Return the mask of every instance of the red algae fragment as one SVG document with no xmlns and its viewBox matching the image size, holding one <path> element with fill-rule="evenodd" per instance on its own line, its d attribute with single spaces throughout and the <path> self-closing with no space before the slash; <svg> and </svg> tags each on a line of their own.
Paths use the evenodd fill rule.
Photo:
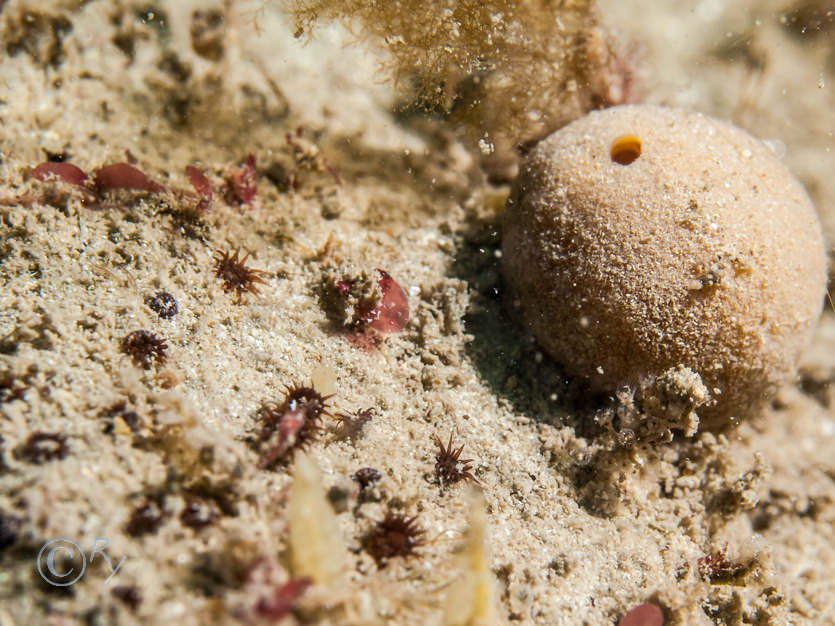
<svg viewBox="0 0 835 626">
<path fill-rule="evenodd" d="M 324 279 L 324 291 L 323 304 L 329 317 L 345 332 L 345 338 L 356 347 L 371 353 L 378 346 L 386 334 L 396 333 L 403 330 L 409 321 L 410 313 L 407 294 L 388 272 L 377 268 L 378 275 L 351 267 L 329 269 Z"/>
<path fill-rule="evenodd" d="M 229 182 L 235 197 L 241 204 L 251 204 L 255 197 L 257 192 L 257 178 L 255 157 L 251 152 L 247 157 L 244 167 L 242 169 L 234 171 L 231 175 Z"/>
<path fill-rule="evenodd" d="M 213 198 L 213 191 L 210 182 L 203 172 L 196 167 L 189 165 L 185 169 L 188 178 L 199 198 L 196 210 L 203 210 L 207 209 Z"/>
<path fill-rule="evenodd" d="M 379 305 L 363 316 L 368 322 L 370 327 L 382 333 L 392 333 L 402 331 L 408 323 L 410 313 L 407 295 L 399 284 L 385 271 L 377 269 L 380 274 L 378 284 L 382 292 L 382 298 Z"/>
<path fill-rule="evenodd" d="M 151 180 L 139 169 L 127 163 L 118 163 L 105 166 L 96 171 L 94 180 L 95 186 L 99 191 L 105 191 L 119 189 L 125 189 L 156 192 L 163 191 L 164 188 Z"/>
<path fill-rule="evenodd" d="M 664 622 L 663 614 L 661 610 L 656 604 L 646 603 L 632 609 L 619 621 L 618 626 L 663 626 Z"/>
<path fill-rule="evenodd" d="M 84 186 L 87 180 L 87 175 L 79 167 L 67 162 L 45 162 L 38 165 L 32 169 L 32 175 L 40 181 L 44 181 L 54 179 L 74 185 L 79 186 Z"/>
<path fill-rule="evenodd" d="M 342 280 L 335 282 L 335 287 L 342 297 L 347 297 L 350 293 L 354 281 Z"/>
<path fill-rule="evenodd" d="M 195 166 L 187 165 L 185 170 L 190 182 L 199 196 L 211 200 L 213 196 L 212 188 L 206 176 Z"/>
<path fill-rule="evenodd" d="M 301 577 L 290 581 L 275 588 L 271 596 L 272 597 L 262 598 L 257 602 L 255 609 L 256 614 L 262 617 L 267 617 L 275 620 L 279 620 L 285 617 L 298 599 L 312 583 L 312 579 L 308 577 Z"/>
</svg>

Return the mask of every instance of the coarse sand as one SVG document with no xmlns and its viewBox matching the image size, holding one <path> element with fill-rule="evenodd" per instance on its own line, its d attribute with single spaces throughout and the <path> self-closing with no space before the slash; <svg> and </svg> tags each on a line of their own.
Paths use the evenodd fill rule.
<svg viewBox="0 0 835 626">
<path fill-rule="evenodd" d="M 454 131 L 432 116 L 404 114 L 404 96 L 383 80 L 378 49 L 336 27 L 319 29 L 307 46 L 295 39 L 289 21 L 272 4 L 132 1 L 8 0 L 0 4 L 0 489 L 0 625 L 276 623 L 285 600 L 294 606 L 280 624 L 436 626 L 476 612 L 450 610 L 450 594 L 494 587 L 497 622 L 514 624 L 611 626 L 632 607 L 651 601 L 663 609 L 667 625 L 835 624 L 835 396 L 835 315 L 827 311 L 801 361 L 800 375 L 760 412 L 729 432 L 704 432 L 661 443 L 612 439 L 613 399 L 568 376 L 505 311 L 500 267 L 500 221 L 510 187 L 491 183 Z M 779 21 L 783 5 L 751 0 L 725 10 L 716 2 L 679 2 L 621 15 L 629 3 L 602 3 L 604 16 L 641 45 L 646 101 L 681 105 L 733 120 L 787 153 L 784 161 L 808 188 L 829 234 L 835 211 L 824 112 L 833 110 L 828 66 L 826 36 L 804 40 Z M 345 563 L 332 582 L 306 587 L 289 546 L 292 477 L 290 459 L 259 469 L 259 407 L 282 400 L 286 385 L 311 383 L 326 395 L 330 416 L 374 409 L 349 437 L 340 421 L 327 415 L 306 453 L 317 469 L 304 473 L 313 491 L 323 490 L 335 518 L 334 563 Z M 363 342 L 339 328 L 323 303 L 323 288 L 339 273 L 376 277 L 378 268 L 390 274 L 408 295 L 410 318 L 405 329 Z M 73 163 L 90 175 L 103 165 L 128 161 L 167 191 L 84 191 L 73 184 L 35 179 L 30 168 L 50 158 Z M 36 567 L 42 546 L 58 537 L 74 541 L 86 552 L 84 576 L 66 588 L 47 584 Z M 412 554 L 377 563 L 362 540 L 388 514 L 410 518 L 420 537 Z M 225 290 L 212 257 L 238 251 L 264 280 L 259 295 Z M 476 480 L 440 485 L 436 478 L 436 436 L 446 444 L 451 433 Z M 124 337 L 142 329 L 165 342 L 164 356 L 143 368 L 123 352 Z M 185 166 L 203 171 L 213 190 L 211 205 L 201 214 Z M 733 109 L 744 78 L 756 72 L 762 85 L 736 120 Z M 256 162 L 257 193 L 249 206 L 240 196 L 250 153 Z M 177 314 L 162 317 L 158 310 L 162 290 L 177 302 Z M 749 38 L 774 61 L 756 66 L 745 43 Z M 489 575 L 476 575 L 467 554 L 489 558 Z M 82 567 L 79 555 L 62 550 L 57 567 Z M 485 507 L 474 509 L 470 489 L 481 490 Z"/>
</svg>

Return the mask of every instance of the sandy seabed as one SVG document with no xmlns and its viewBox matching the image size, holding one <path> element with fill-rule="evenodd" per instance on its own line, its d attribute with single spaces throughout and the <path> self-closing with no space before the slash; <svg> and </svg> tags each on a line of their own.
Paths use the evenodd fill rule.
<svg viewBox="0 0 835 626">
<path fill-rule="evenodd" d="M 210 39 L 197 55 L 188 30 L 200 2 L 44 1 L 27 14 L 25 1 L 0 2 L 0 464 L 0 624 L 259 623 L 259 605 L 292 576 L 287 539 L 288 466 L 259 469 L 258 411 L 264 402 L 281 400 L 286 384 L 313 382 L 326 394 L 332 415 L 373 407 L 374 415 L 355 438 L 341 438 L 337 420 L 326 416 L 323 434 L 309 446 L 336 514 L 346 565 L 339 581 L 307 590 L 283 624 L 442 624 L 448 588 L 460 575 L 457 552 L 469 523 L 469 484 L 437 484 L 433 435 L 461 446 L 486 501 L 489 543 L 500 618 L 509 624 L 612 625 L 631 607 L 649 600 L 663 607 L 668 624 L 835 625 L 835 313 L 826 311 L 794 386 L 784 388 L 764 414 L 727 433 L 703 433 L 667 444 L 607 449 L 591 417 L 599 406 L 545 357 L 508 317 L 501 303 L 498 219 L 509 189 L 488 183 L 475 157 L 440 121 L 401 114 L 403 98 L 382 79 L 379 53 L 337 28 L 323 28 L 303 47 L 282 14 L 256 3 L 238 3 L 216 60 Z M 637 45 L 646 101 L 694 108 L 734 121 L 773 145 L 811 193 L 830 242 L 835 232 L 833 29 L 811 34 L 794 30 L 788 3 L 759 0 L 724 9 L 720 2 L 602 3 L 607 20 Z M 322 291 L 335 272 L 373 272 L 377 267 L 389 272 L 408 294 L 411 313 L 408 327 L 364 351 L 336 328 Z M 104 164 L 130 161 L 170 192 L 111 191 L 96 205 L 73 186 L 36 181 L 29 170 L 60 153 L 89 173 Z M 42 582 L 35 564 L 40 547 L 53 538 L 71 538 L 89 553 L 99 537 L 114 562 L 126 557 L 113 579 L 102 557 L 92 560 L 78 583 L 60 588 Z M 414 555 L 377 566 L 362 539 L 387 510 L 415 518 L 425 540 Z M 217 250 L 249 253 L 247 264 L 263 272 L 260 294 L 226 292 L 212 262 Z M 144 329 L 165 340 L 168 359 L 145 370 L 121 350 L 126 335 Z M 209 210 L 195 217 L 185 169 L 190 163 L 204 171 L 216 192 Z M 251 152 L 256 158 L 258 191 L 252 205 L 241 204 L 231 183 Z M 178 314 L 163 319 L 147 303 L 161 289 L 175 297 Z M 363 466 L 378 469 L 381 480 L 362 492 L 352 475 Z"/>
</svg>

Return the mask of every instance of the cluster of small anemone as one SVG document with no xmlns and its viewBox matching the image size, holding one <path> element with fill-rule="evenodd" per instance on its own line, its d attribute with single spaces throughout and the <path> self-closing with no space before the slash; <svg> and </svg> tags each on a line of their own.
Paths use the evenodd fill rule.
<svg viewBox="0 0 835 626">
<path fill-rule="evenodd" d="M 323 424 L 325 417 L 332 417 L 336 423 L 331 441 L 354 440 L 360 436 L 363 428 L 372 418 L 375 412 L 373 407 L 358 410 L 353 413 L 332 414 L 328 403 L 332 396 L 322 394 L 312 385 L 294 383 L 286 386 L 280 400 L 262 402 L 255 416 L 257 427 L 255 446 L 260 457 L 258 467 L 263 470 L 286 465 L 297 453 L 308 449 L 326 430 Z M 415 556 L 417 549 L 425 543 L 425 531 L 419 527 L 416 516 L 409 516 L 387 509 L 382 519 L 375 521 L 362 539 L 362 546 L 382 568 L 391 558 Z M 437 447 L 435 458 L 435 479 L 442 488 L 460 481 L 478 482 L 472 472 L 472 459 L 460 459 L 465 445 L 454 446 L 451 434 L 446 445 L 435 434 L 432 438 Z M 352 476 L 363 491 L 381 479 L 381 473 L 373 467 L 363 467 Z"/>
</svg>

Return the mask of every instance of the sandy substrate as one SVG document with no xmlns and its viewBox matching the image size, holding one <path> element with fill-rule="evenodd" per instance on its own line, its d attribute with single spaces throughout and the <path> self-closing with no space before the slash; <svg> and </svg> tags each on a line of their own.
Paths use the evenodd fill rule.
<svg viewBox="0 0 835 626">
<path fill-rule="evenodd" d="M 499 217 L 509 189 L 488 184 L 475 159 L 440 121 L 396 114 L 401 99 L 378 73 L 379 54 L 337 28 L 324 29 L 304 48 L 280 14 L 257 3 L 238 3 L 219 61 L 196 55 L 188 33 L 192 10 L 204 3 L 42 2 L 40 17 L 23 17 L 23 1 L 0 2 L 0 40 L 24 37 L 0 56 L 0 624 L 258 623 L 258 603 L 293 576 L 288 547 L 287 493 L 292 480 L 286 463 L 259 470 L 258 408 L 281 398 L 286 384 L 316 382 L 333 415 L 373 407 L 376 413 L 355 439 L 339 440 L 336 419 L 325 417 L 325 433 L 309 446 L 336 514 L 346 564 L 338 580 L 308 590 L 283 624 L 442 624 L 449 585 L 461 576 L 457 552 L 470 520 L 468 484 L 437 484 L 433 435 L 461 444 L 486 501 L 488 537 L 501 624 L 612 625 L 631 607 L 650 600 L 663 607 L 668 624 L 835 624 L 835 396 L 835 313 L 825 313 L 796 385 L 783 389 L 763 415 L 725 434 L 702 433 L 664 445 L 608 447 L 592 417 L 607 400 L 590 397 L 545 357 L 505 314 L 498 268 Z M 718 2 L 676 3 L 653 11 L 602 6 L 610 21 L 638 43 L 646 101 L 693 107 L 734 121 L 773 143 L 809 190 L 833 240 L 833 31 L 806 40 L 779 22 L 783 4 L 740 2 L 727 16 Z M 410 323 L 371 351 L 356 348 L 335 325 L 322 293 L 334 273 L 377 269 L 388 271 L 409 295 Z M 203 169 L 216 191 L 211 208 L 197 219 L 185 209 L 197 200 L 176 193 L 112 192 L 96 207 L 70 186 L 36 181 L 27 172 L 47 157 L 62 152 L 88 173 L 104 164 L 131 160 L 161 186 L 187 191 L 186 164 Z M 64 589 L 43 583 L 34 564 L 43 544 L 56 537 L 71 538 L 89 553 L 97 537 L 109 539 L 108 554 L 125 562 L 111 581 L 102 558 L 92 561 L 80 581 Z M 411 556 L 377 566 L 362 539 L 387 510 L 415 518 L 426 542 Z M 239 250 L 264 274 L 259 295 L 227 293 L 213 271 L 216 250 Z M 125 336 L 141 328 L 167 341 L 167 361 L 143 370 L 120 350 Z M 256 157 L 259 190 L 251 206 L 241 205 L 226 188 L 250 152 Z M 175 296 L 179 313 L 162 320 L 145 301 L 160 289 Z M 362 467 L 375 467 L 383 478 L 362 494 L 352 475 Z M 727 546 L 726 560 L 700 561 Z M 37 432 L 57 439 L 33 445 Z M 750 60 L 757 49 L 768 63 Z"/>
</svg>

